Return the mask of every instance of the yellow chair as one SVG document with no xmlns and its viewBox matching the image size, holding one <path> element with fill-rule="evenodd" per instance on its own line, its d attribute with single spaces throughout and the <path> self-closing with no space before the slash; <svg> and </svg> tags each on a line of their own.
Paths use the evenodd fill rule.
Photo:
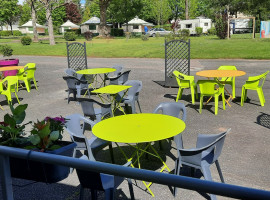
<svg viewBox="0 0 270 200">
<path fill-rule="evenodd" d="M 199 84 L 201 94 L 200 97 L 200 114 L 202 111 L 203 101 L 203 97 L 206 96 L 214 97 L 215 99 L 215 115 L 219 114 L 218 113 L 218 100 L 220 95 L 222 95 L 223 107 L 224 111 L 226 109 L 225 106 L 225 100 L 224 89 L 224 85 L 223 85 L 219 83 L 214 80 L 199 80 L 197 83 L 198 86 Z M 218 88 L 215 87 L 218 86 Z"/>
<path fill-rule="evenodd" d="M 8 76 L 0 82 L 0 93 L 1 95 L 5 95 L 9 104 L 12 102 L 11 93 L 14 93 L 16 97 L 19 104 L 20 104 L 20 102 L 17 95 L 16 90 L 17 85 L 18 81 L 18 77 L 16 76 Z M 5 87 L 2 86 L 4 85 Z"/>
<path fill-rule="evenodd" d="M 235 96 L 235 77 L 224 77 L 219 80 L 222 84 L 227 84 L 231 85 L 232 89 L 232 96 L 234 100 Z M 236 70 L 238 69 L 234 66 L 221 66 L 217 69 L 220 70 Z"/>
<path fill-rule="evenodd" d="M 179 98 L 180 100 L 184 89 L 186 88 L 190 88 L 191 90 L 192 104 L 195 104 L 195 98 L 194 91 L 196 94 L 196 99 L 198 98 L 197 87 L 197 86 L 194 80 L 194 76 L 185 75 L 185 74 L 178 72 L 180 71 L 175 70 L 173 73 L 176 78 L 177 82 L 179 86 L 178 94 L 177 95 L 176 102 L 178 102 Z"/>
<path fill-rule="evenodd" d="M 38 90 L 37 85 L 34 74 L 35 74 L 36 69 L 35 65 L 37 64 L 34 63 L 28 63 L 24 68 L 19 71 L 17 75 L 18 79 L 18 81 L 24 81 L 27 91 L 30 92 L 31 86 L 31 80 L 33 80 L 36 90 Z"/>
<path fill-rule="evenodd" d="M 264 84 L 266 76 L 269 72 L 269 71 L 266 72 L 260 75 L 256 76 L 249 77 L 245 84 L 242 87 L 241 104 L 242 107 L 244 103 L 245 100 L 246 102 L 247 94 L 247 90 L 256 90 L 258 94 L 261 105 L 262 106 L 264 106 L 265 100 L 262 88 Z"/>
</svg>

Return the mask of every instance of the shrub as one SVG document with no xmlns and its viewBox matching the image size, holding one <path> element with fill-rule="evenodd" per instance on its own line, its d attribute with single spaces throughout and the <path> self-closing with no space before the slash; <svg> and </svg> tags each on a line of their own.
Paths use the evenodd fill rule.
<svg viewBox="0 0 270 200">
<path fill-rule="evenodd" d="M 227 31 L 228 25 L 227 20 L 228 20 L 227 18 L 227 14 L 225 13 L 221 14 L 216 16 L 216 22 L 215 27 L 217 36 L 221 39 L 225 39 L 227 36 Z"/>
<path fill-rule="evenodd" d="M 17 30 L 15 30 L 14 32 L 13 30 L 13 35 L 16 36 L 22 36 L 22 35 L 21 31 Z"/>
<path fill-rule="evenodd" d="M 84 36 L 87 41 L 91 41 L 93 37 L 93 33 L 89 31 L 85 31 L 87 32 L 84 32 Z"/>
<path fill-rule="evenodd" d="M 111 36 L 115 36 L 118 37 L 121 36 L 119 37 L 124 36 L 124 30 L 123 29 L 113 28 L 111 30 Z"/>
<path fill-rule="evenodd" d="M 211 35 L 216 35 L 216 31 L 215 27 L 211 27 L 213 28 L 208 29 L 208 34 Z"/>
<path fill-rule="evenodd" d="M 12 35 L 12 32 L 10 31 L 0 31 L 0 36 L 8 36 Z"/>
<path fill-rule="evenodd" d="M 24 45 L 30 45 L 32 41 L 32 40 L 29 36 L 25 36 L 21 38 L 21 43 Z"/>
<path fill-rule="evenodd" d="M 150 40 L 149 39 L 149 35 L 148 34 L 146 35 L 141 35 L 141 39 L 144 41 Z"/>
<path fill-rule="evenodd" d="M 4 57 L 8 57 L 13 55 L 13 49 L 8 45 L 1 45 L 0 48 L 0 52 Z"/>
<path fill-rule="evenodd" d="M 79 36 L 80 34 L 81 36 L 81 30 L 79 29 L 68 29 L 64 31 L 67 32 L 73 32 L 74 34 Z"/>
<path fill-rule="evenodd" d="M 201 36 L 202 32 L 203 32 L 203 28 L 199 27 L 197 27 L 195 28 L 196 34 L 197 36 Z"/>
<path fill-rule="evenodd" d="M 76 40 L 76 36 L 74 32 L 65 32 L 64 35 L 65 40 L 68 41 L 75 41 Z"/>
</svg>

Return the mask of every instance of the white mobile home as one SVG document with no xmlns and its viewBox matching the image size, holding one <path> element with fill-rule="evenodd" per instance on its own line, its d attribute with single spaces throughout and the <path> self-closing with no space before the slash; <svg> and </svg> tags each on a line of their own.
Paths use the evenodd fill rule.
<svg viewBox="0 0 270 200">
<path fill-rule="evenodd" d="M 212 21 L 213 20 L 204 18 L 200 17 L 197 17 L 199 18 L 188 20 L 181 20 L 178 25 L 178 28 L 182 30 L 183 29 L 188 29 L 190 32 L 190 34 L 196 34 L 196 27 L 200 27 L 203 28 L 203 33 L 207 33 L 208 29 L 210 29 L 212 26 Z"/>
</svg>

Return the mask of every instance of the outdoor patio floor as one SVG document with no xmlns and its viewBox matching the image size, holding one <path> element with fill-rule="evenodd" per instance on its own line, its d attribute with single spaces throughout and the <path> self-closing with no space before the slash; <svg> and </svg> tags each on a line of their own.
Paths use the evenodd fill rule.
<svg viewBox="0 0 270 200">
<path fill-rule="evenodd" d="M 269 146 L 270 142 L 270 74 L 268 74 L 263 89 L 266 101 L 265 106 L 261 107 L 256 91 L 248 91 L 248 100 L 242 108 L 240 105 L 241 89 L 248 77 L 261 74 L 269 70 L 270 62 L 253 60 L 191 60 L 191 75 L 195 75 L 197 71 L 208 69 L 216 69 L 221 65 L 235 65 L 237 69 L 245 71 L 247 75 L 236 78 L 236 99 L 231 103 L 232 107 L 226 106 L 226 110 L 222 110 L 222 101 L 219 102 L 218 116 L 214 116 L 214 104 L 212 100 L 202 111 L 199 115 L 199 101 L 197 100 L 195 105 L 191 104 L 190 90 L 186 89 L 180 102 L 184 103 L 187 108 L 186 128 L 183 134 L 184 148 L 195 147 L 197 134 L 202 133 L 215 134 L 231 128 L 231 131 L 226 138 L 222 153 L 219 159 L 224 178 L 226 183 L 266 190 L 270 190 L 270 150 Z M 80 105 L 73 101 L 67 104 L 66 84 L 62 77 L 67 66 L 67 57 L 44 57 L 18 56 L 21 65 L 31 62 L 37 63 L 36 78 L 38 86 L 38 91 L 33 88 L 29 94 L 26 90 L 19 90 L 18 95 L 22 104 L 29 104 L 25 121 L 42 119 L 48 116 L 65 116 L 75 113 L 82 113 Z M 159 103 L 167 101 L 171 102 L 175 101 L 178 88 L 165 88 L 157 83 L 164 82 L 164 59 L 140 59 L 124 58 L 120 59 L 88 58 L 88 68 L 103 67 L 110 67 L 116 64 L 122 64 L 125 69 L 131 69 L 130 80 L 141 80 L 144 84 L 139 98 L 142 111 L 148 113 L 152 112 Z M 55 184 L 35 183 L 28 181 L 13 179 L 13 192 L 16 200 L 27 199 L 66 199 L 70 200 L 79 199 L 79 182 L 75 171 L 67 179 Z M 146 191 L 142 182 L 132 180 L 136 199 L 174 199 L 173 195 L 168 186 L 159 185 L 154 183 L 151 188 L 155 196 L 154 198 Z M 175 150 L 170 148 L 170 143 L 163 141 L 164 151 L 159 151 L 170 168 L 174 169 Z M 207 195 L 192 191 L 179 189 L 177 199 L 205 199 Z M 124 181 L 117 190 L 116 199 L 126 199 L 130 198 L 127 181 Z M 161 167 L 157 159 L 149 157 L 149 161 L 143 159 L 145 168 L 155 170 Z M 1 94 L 0 103 L 5 110 L 0 110 L 0 121 L 9 110 L 5 98 Z M 109 150 L 105 149 L 97 154 L 97 160 L 110 161 Z M 214 181 L 220 182 L 216 168 L 213 164 L 211 170 Z M 114 152 L 119 163 L 124 162 L 118 149 L 114 145 Z M 69 135 L 66 131 L 64 139 L 70 140 Z M 189 171 L 186 167 L 183 174 L 189 175 Z M 196 81 L 204 78 L 195 76 Z M 105 196 L 100 192 L 100 200 Z M 196 177 L 200 177 L 201 173 L 196 173 Z M 228 199 L 222 196 L 217 199 Z M 230 90 L 231 86 L 225 86 Z"/>
</svg>

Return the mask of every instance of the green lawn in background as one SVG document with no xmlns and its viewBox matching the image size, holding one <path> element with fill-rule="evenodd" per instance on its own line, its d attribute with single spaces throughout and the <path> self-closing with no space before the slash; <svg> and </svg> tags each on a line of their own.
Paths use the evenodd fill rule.
<svg viewBox="0 0 270 200">
<path fill-rule="evenodd" d="M 225 58 L 262 59 L 270 59 L 270 39 L 260 39 L 258 34 L 255 39 L 241 38 L 234 36 L 229 40 L 221 40 L 214 36 L 190 37 L 191 43 L 191 59 L 214 59 Z M 92 57 L 105 57 L 110 58 L 112 57 L 117 58 L 124 57 L 147 58 L 164 58 L 165 53 L 164 37 L 160 37 L 158 38 L 151 38 L 147 41 L 142 41 L 141 38 L 134 38 L 127 40 L 125 38 L 105 39 L 93 39 L 93 41 L 87 41 L 87 56 Z M 9 42 L 9 44 L 14 50 L 14 55 L 33 55 L 56 56 L 66 56 L 66 41 L 60 37 L 56 39 L 57 45 L 51 46 L 47 40 L 39 43 L 33 43 L 28 46 L 24 46 L 18 41 L 13 41 L 9 39 L 0 39 L 0 43 Z M 77 39 L 77 42 L 85 42 L 85 39 Z"/>
</svg>

